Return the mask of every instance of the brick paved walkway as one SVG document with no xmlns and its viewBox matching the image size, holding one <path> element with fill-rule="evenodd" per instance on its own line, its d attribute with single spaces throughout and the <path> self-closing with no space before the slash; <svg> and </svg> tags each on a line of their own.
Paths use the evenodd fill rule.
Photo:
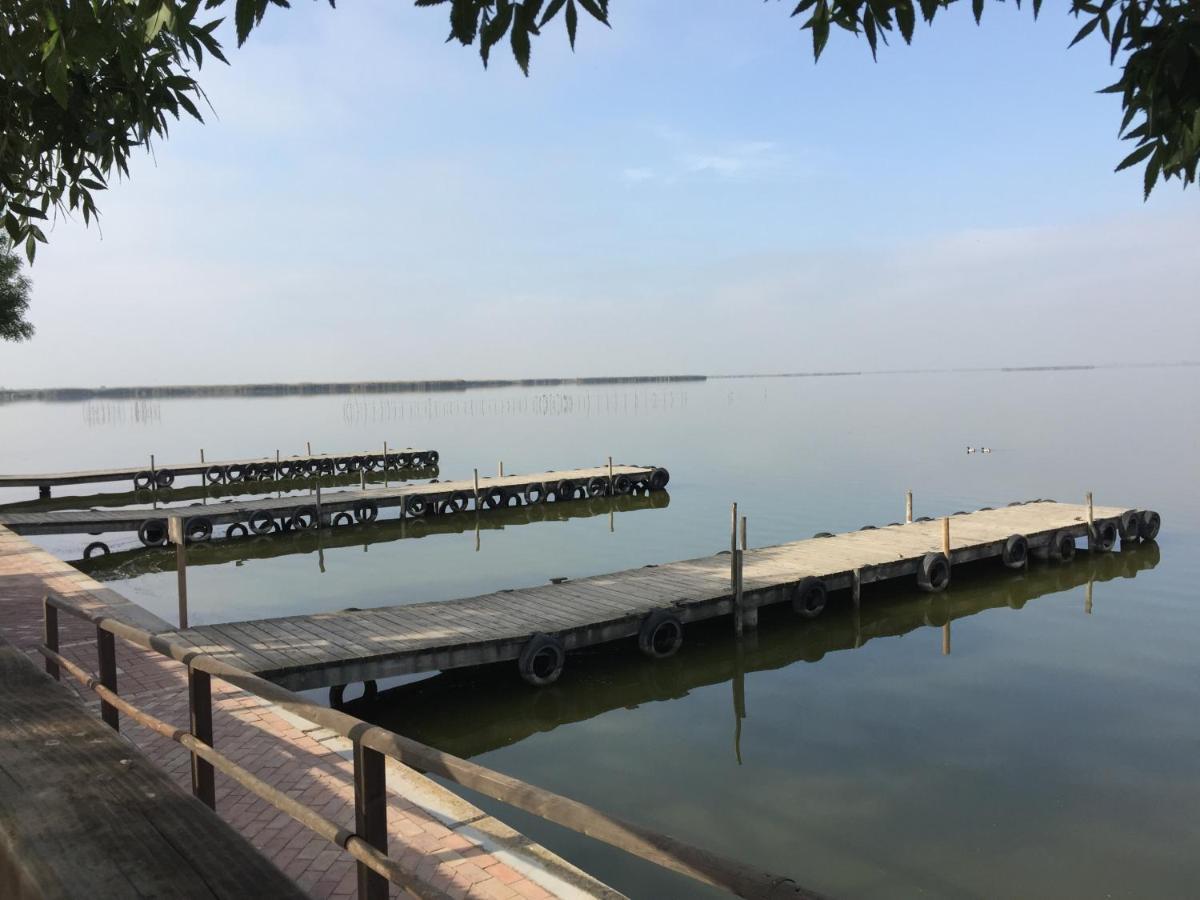
<svg viewBox="0 0 1200 900">
<path fill-rule="evenodd" d="M 621 896 L 425 777 L 389 760 L 389 853 L 422 882 L 431 896 L 492 898 L 595 897 L 616 898 Z M 212 683 L 214 746 L 251 772 L 334 821 L 352 827 L 354 819 L 350 742 L 287 714 L 272 704 L 213 678 Z M 34 648 L 42 639 L 42 597 L 51 589 L 78 602 L 109 608 L 112 615 L 153 631 L 170 626 L 22 538 L 0 526 L 0 635 L 41 661 Z M 339 898 L 356 896 L 356 867 L 350 855 L 217 773 L 217 812 L 315 898 Z M 186 730 L 188 726 L 186 671 L 183 665 L 118 640 L 118 691 L 141 709 Z M 190 791 L 190 756 L 181 746 L 122 718 L 122 733 Z M 85 622 L 60 613 L 60 653 L 93 672 L 97 669 L 95 629 Z M 80 690 L 86 703 L 99 706 L 91 692 Z M 64 673 L 64 683 L 76 684 Z"/>
</svg>

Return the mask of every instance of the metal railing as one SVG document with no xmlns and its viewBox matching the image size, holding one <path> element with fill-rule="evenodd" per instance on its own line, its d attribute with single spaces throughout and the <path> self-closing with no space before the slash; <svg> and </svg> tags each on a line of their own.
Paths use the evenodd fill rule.
<svg viewBox="0 0 1200 900">
<path fill-rule="evenodd" d="M 796 884 L 792 879 L 768 873 L 606 814 L 594 808 L 428 746 L 336 710 L 320 706 L 285 688 L 189 647 L 106 616 L 92 614 L 53 592 L 44 597 L 44 643 L 37 648 L 45 658 L 46 671 L 58 680 L 63 669 L 100 696 L 102 720 L 118 731 L 120 714 L 184 746 L 191 754 L 192 793 L 215 810 L 215 770 L 220 772 L 350 854 L 357 861 L 359 900 L 384 900 L 390 882 L 419 897 L 438 895 L 388 857 L 386 759 L 432 774 L 686 876 L 744 898 L 794 898 L 816 900 L 821 896 Z M 211 681 L 214 677 L 274 704 L 291 713 L 352 741 L 355 822 L 353 831 L 346 829 L 269 784 L 213 748 Z M 137 708 L 118 694 L 115 637 L 140 648 L 155 652 L 187 666 L 190 726 L 186 732 Z M 59 611 L 92 623 L 96 628 L 99 676 L 89 672 L 59 653 Z"/>
</svg>

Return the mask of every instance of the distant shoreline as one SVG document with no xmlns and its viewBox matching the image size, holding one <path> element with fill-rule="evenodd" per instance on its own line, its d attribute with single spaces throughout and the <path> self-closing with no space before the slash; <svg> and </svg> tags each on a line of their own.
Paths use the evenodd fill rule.
<svg viewBox="0 0 1200 900">
<path fill-rule="evenodd" d="M 125 386 L 92 388 L 74 387 L 10 389 L 0 387 L 0 403 L 31 401 L 75 401 L 99 399 L 122 400 L 375 394 L 461 392 L 476 389 L 516 387 L 564 387 L 688 383 L 715 380 L 782 378 L 811 378 L 919 374 L 951 374 L 955 373 L 1088 371 L 1102 369 L 1178 368 L 1200 366 L 1196 360 L 1166 363 L 1092 364 L 862 370 L 840 370 L 779 373 L 737 373 L 705 375 L 608 376 L 563 378 L 410 380 L 404 381 L 315 382 L 194 385 Z"/>
</svg>

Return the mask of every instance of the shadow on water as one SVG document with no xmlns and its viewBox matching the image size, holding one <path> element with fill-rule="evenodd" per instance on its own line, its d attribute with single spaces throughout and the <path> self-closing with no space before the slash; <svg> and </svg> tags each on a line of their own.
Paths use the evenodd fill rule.
<svg viewBox="0 0 1200 900">
<path fill-rule="evenodd" d="M 461 534 L 474 530 L 489 531 L 542 522 L 560 522 L 642 510 L 666 508 L 670 502 L 669 492 L 660 490 L 647 493 L 585 499 L 472 512 L 381 520 L 366 524 L 248 536 L 189 545 L 187 559 L 188 567 L 216 565 L 313 553 L 345 547 L 357 547 L 437 535 Z M 174 547 L 138 548 L 69 562 L 72 566 L 101 580 L 114 581 L 176 570 L 176 556 Z"/>
<path fill-rule="evenodd" d="M 682 649 L 668 660 L 651 660 L 641 655 L 630 640 L 572 653 L 566 675 L 552 686 L 535 690 L 520 680 L 511 664 L 459 669 L 382 691 L 372 701 L 350 701 L 348 712 L 445 751 L 468 758 L 517 743 L 534 734 L 591 718 L 615 709 L 684 697 L 694 689 L 732 681 L 734 715 L 740 731 L 742 681 L 747 672 L 777 669 L 799 662 L 817 663 L 828 653 L 859 648 L 874 639 L 898 636 L 926 627 L 943 628 L 943 652 L 950 652 L 950 622 L 997 608 L 1020 610 L 1030 601 L 1093 583 L 1132 577 L 1159 564 L 1159 547 L 1151 541 L 1112 554 L 1080 554 L 1072 564 L 1034 566 L 1022 573 L 1009 573 L 993 561 L 956 568 L 953 588 L 941 594 L 919 593 L 898 584 L 873 585 L 864 590 L 861 607 L 856 609 L 845 592 L 834 597 L 823 617 L 804 621 L 782 606 L 763 608 L 758 630 L 739 644 L 731 638 L 728 616 L 689 625 Z"/>
</svg>

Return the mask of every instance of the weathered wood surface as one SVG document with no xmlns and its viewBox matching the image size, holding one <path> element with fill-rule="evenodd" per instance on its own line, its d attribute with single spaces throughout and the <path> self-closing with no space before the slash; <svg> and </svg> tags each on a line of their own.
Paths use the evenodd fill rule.
<svg viewBox="0 0 1200 900">
<path fill-rule="evenodd" d="M 199 649 L 297 690 L 423 671 L 444 669 L 516 658 L 531 635 L 540 632 L 558 634 L 568 650 L 636 635 L 645 616 L 655 609 L 669 609 L 686 623 L 732 612 L 729 556 L 719 555 L 458 600 L 203 626 L 177 632 L 177 637 Z M 931 520 L 749 550 L 744 554 L 743 599 L 748 608 L 789 600 L 789 588 L 805 576 L 821 577 L 831 590 L 848 588 L 857 569 L 862 584 L 914 575 L 924 554 L 942 550 L 942 523 Z M 951 562 L 956 564 L 998 556 L 1010 534 L 1024 534 L 1033 549 L 1046 545 L 1054 533 L 1064 529 L 1077 538 L 1087 535 L 1087 506 L 1040 502 L 954 516 L 951 521 Z M 1096 524 L 1119 518 L 1125 508 L 1095 508 Z"/>
<path fill-rule="evenodd" d="M 0 898 L 52 898 L 178 897 L 182 898 L 305 897 L 304 893 L 217 815 L 178 787 L 137 749 L 99 721 L 74 695 L 39 671 L 28 658 L 0 638 Z"/>
<path fill-rule="evenodd" d="M 110 482 L 132 480 L 139 474 L 150 470 L 149 459 L 139 465 L 101 469 L 43 473 L 0 475 L 0 488 L 28 486 L 54 486 L 74 484 Z M 193 460 L 181 463 L 156 463 L 155 471 L 171 471 L 175 476 L 201 474 L 213 466 L 242 466 L 272 464 L 276 463 L 276 458 L 271 456 L 228 460 Z M 377 460 L 384 456 L 380 450 L 341 453 L 304 454 L 279 457 L 279 462 L 293 464 L 353 457 Z M 388 455 L 403 454 L 426 454 L 431 451 L 397 447 L 388 449 Z"/>
<path fill-rule="evenodd" d="M 0 513 L 0 524 L 20 534 L 60 534 L 135 531 L 147 520 L 165 521 L 167 516 L 202 517 L 214 525 L 246 522 L 253 513 L 264 511 L 282 518 L 301 508 L 316 506 L 316 496 L 306 494 L 289 496 L 207 505 L 130 509 L 61 510 L 46 512 L 18 511 Z M 474 491 L 474 479 L 439 482 L 321 493 L 320 504 L 323 517 L 352 511 L 358 501 L 371 501 L 379 508 L 401 506 L 408 497 L 420 496 L 429 501 L 443 500 L 455 493 L 463 493 L 470 502 Z M 583 485 L 594 478 L 607 478 L 609 473 L 607 465 L 578 469 L 549 471 L 545 473 L 479 478 L 480 493 L 495 487 L 522 490 L 532 482 L 550 484 L 564 480 Z M 654 472 L 653 466 L 613 466 L 613 476 L 644 477 Z"/>
</svg>

